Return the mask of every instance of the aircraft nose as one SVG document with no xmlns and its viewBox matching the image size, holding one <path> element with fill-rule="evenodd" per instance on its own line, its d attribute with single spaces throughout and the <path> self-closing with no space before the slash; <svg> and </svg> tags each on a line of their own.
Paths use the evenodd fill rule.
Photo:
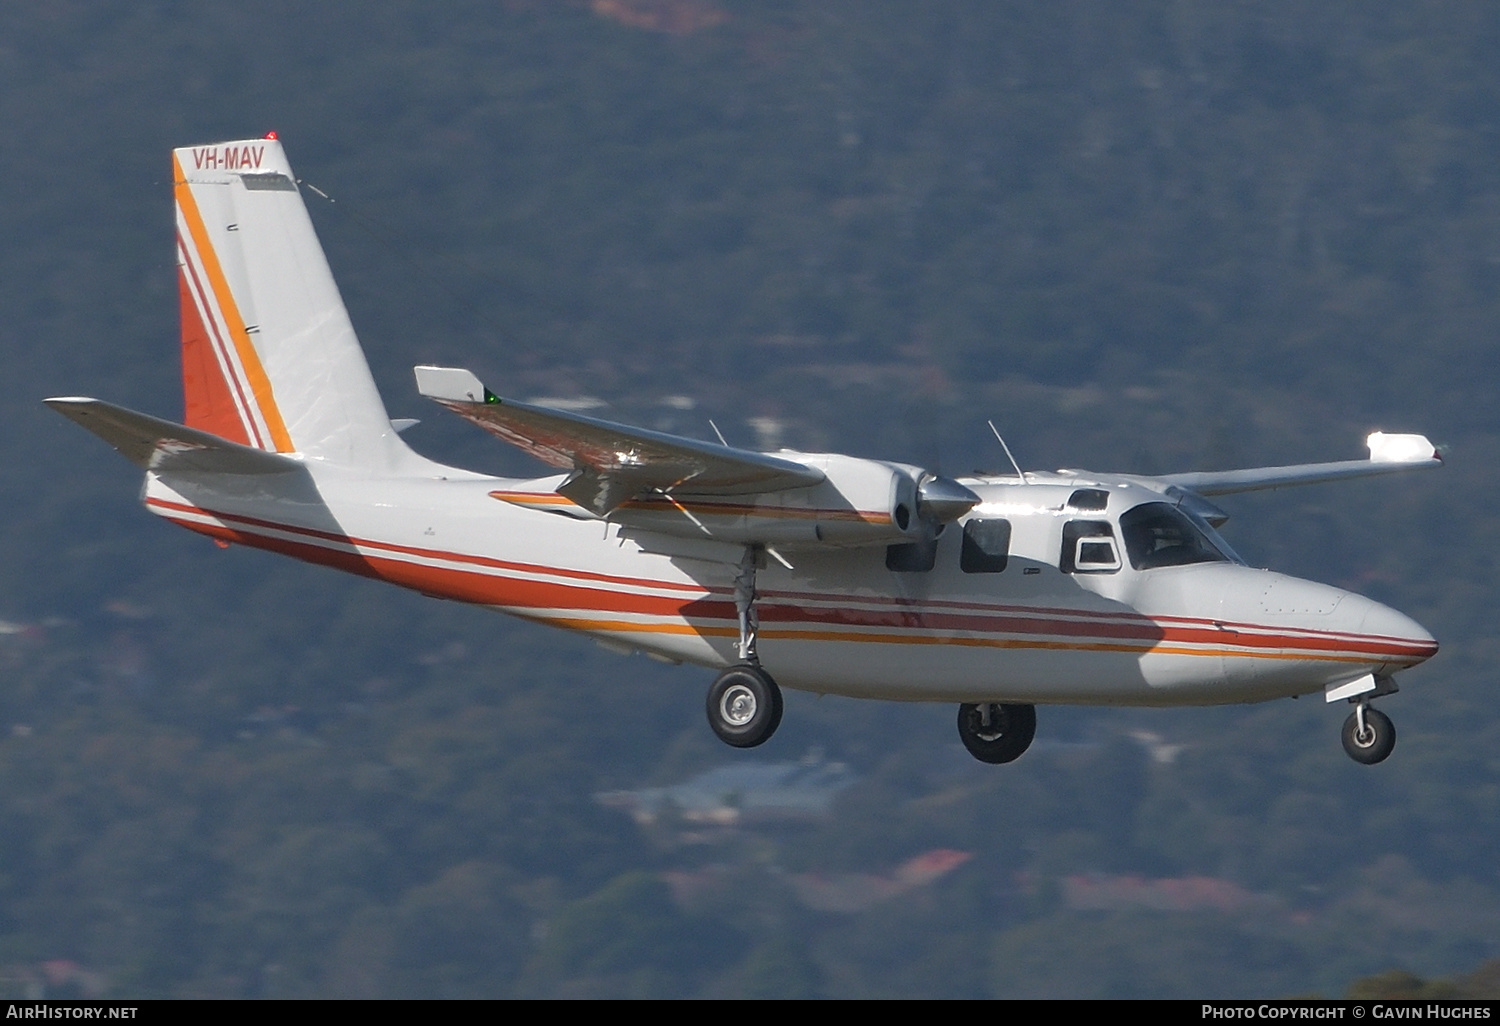
<svg viewBox="0 0 1500 1026">
<path fill-rule="evenodd" d="M 1414 620 L 1399 611 L 1367 599 L 1368 607 L 1361 619 L 1359 632 L 1374 651 L 1388 657 L 1388 664 L 1397 667 L 1413 666 L 1433 656 L 1438 650 L 1438 644 L 1432 634 Z"/>
</svg>

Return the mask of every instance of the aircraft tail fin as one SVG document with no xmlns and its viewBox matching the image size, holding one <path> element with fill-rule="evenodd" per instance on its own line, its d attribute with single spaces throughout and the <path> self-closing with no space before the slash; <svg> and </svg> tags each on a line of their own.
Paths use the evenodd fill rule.
<svg viewBox="0 0 1500 1026">
<path fill-rule="evenodd" d="M 181 148 L 173 154 L 182 327 L 182 364 L 187 426 L 251 448 L 281 453 L 294 452 L 374 469 L 390 468 L 411 455 L 388 418 L 280 142 L 272 137 Z"/>
</svg>

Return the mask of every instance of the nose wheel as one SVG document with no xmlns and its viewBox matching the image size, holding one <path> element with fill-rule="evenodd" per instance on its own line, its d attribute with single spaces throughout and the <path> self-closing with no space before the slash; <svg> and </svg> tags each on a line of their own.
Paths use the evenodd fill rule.
<svg viewBox="0 0 1500 1026">
<path fill-rule="evenodd" d="M 980 761 L 992 764 L 1005 764 L 1018 758 L 1027 750 L 1035 735 L 1036 723 L 1035 706 L 1027 704 L 980 703 L 959 705 L 958 732 L 967 750 Z"/>
<path fill-rule="evenodd" d="M 1363 764 L 1371 765 L 1381 762 L 1391 754 L 1396 742 L 1395 728 L 1389 717 L 1365 703 L 1360 703 L 1345 721 L 1342 730 L 1342 743 L 1347 754 L 1354 760 Z"/>
</svg>

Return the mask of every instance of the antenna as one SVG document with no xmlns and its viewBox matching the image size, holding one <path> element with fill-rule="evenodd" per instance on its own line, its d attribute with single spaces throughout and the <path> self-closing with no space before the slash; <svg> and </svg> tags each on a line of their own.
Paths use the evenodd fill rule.
<svg viewBox="0 0 1500 1026">
<path fill-rule="evenodd" d="M 711 417 L 708 422 L 717 436 L 721 444 L 728 448 L 729 446 L 722 433 Z"/>
<path fill-rule="evenodd" d="M 991 419 L 987 422 L 992 432 L 1001 446 L 1010 462 L 1017 474 L 1022 484 L 1029 484 L 1029 481 L 1012 454 L 1011 451 Z"/>
</svg>

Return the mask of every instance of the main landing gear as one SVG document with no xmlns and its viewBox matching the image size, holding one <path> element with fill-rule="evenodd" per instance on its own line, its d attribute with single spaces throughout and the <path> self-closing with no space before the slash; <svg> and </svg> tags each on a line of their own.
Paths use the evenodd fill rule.
<svg viewBox="0 0 1500 1026">
<path fill-rule="evenodd" d="M 782 719 L 783 703 L 780 689 L 771 676 L 761 668 L 756 651 L 758 620 L 755 609 L 755 575 L 758 563 L 764 557 L 756 546 L 747 546 L 735 579 L 735 598 L 739 629 L 738 655 L 740 662 L 721 673 L 707 692 L 706 710 L 710 726 L 720 739 L 733 747 L 750 748 L 762 744 L 772 736 Z"/>
<path fill-rule="evenodd" d="M 733 666 L 721 673 L 710 688 L 707 697 L 707 713 L 710 725 L 718 737 L 727 744 L 740 748 L 756 747 L 769 739 L 780 723 L 783 707 L 780 689 L 769 675 L 757 665 L 747 663 Z"/>
<path fill-rule="evenodd" d="M 1343 747 L 1351 758 L 1363 764 L 1371 765 L 1381 762 L 1391 754 L 1396 742 L 1395 728 L 1389 717 L 1372 707 L 1366 702 L 1359 702 L 1344 723 L 1341 734 Z"/>
<path fill-rule="evenodd" d="M 1027 704 L 980 703 L 976 704 L 960 704 L 958 714 L 958 729 L 960 737 L 970 754 L 980 761 L 993 764 L 1009 763 L 1020 757 L 1030 745 L 1035 735 L 1036 725 L 1035 706 Z"/>
</svg>

